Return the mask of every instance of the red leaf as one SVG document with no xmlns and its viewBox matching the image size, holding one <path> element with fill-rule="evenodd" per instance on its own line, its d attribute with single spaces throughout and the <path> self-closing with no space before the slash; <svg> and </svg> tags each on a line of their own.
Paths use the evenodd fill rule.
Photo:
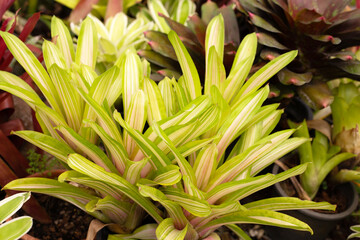
<svg viewBox="0 0 360 240">
<path fill-rule="evenodd" d="M 107 5 L 105 19 L 106 20 L 111 17 L 115 16 L 117 13 L 122 12 L 123 8 L 123 0 L 109 0 Z"/>
<path fill-rule="evenodd" d="M 81 20 L 84 19 L 91 10 L 93 5 L 98 4 L 96 3 L 100 0 L 80 0 L 79 2 L 73 10 L 70 15 L 69 20 L 71 22 L 77 23 Z"/>
<path fill-rule="evenodd" d="M 30 33 L 32 32 L 40 17 L 40 12 L 36 12 L 38 13 L 34 13 L 28 20 L 19 36 L 19 39 L 24 42 Z"/>
<path fill-rule="evenodd" d="M 16 0 L 0 0 L 0 19 L 2 19 L 3 15 L 6 11 L 13 3 Z"/>
</svg>

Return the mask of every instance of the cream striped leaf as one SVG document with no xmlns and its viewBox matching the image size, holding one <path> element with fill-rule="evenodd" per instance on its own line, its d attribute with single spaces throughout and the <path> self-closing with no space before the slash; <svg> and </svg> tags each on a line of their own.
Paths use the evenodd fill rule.
<svg viewBox="0 0 360 240">
<path fill-rule="evenodd" d="M 173 88 L 171 80 L 167 77 L 166 77 L 161 81 L 159 82 L 158 87 L 160 91 L 162 97 L 166 112 L 166 116 L 168 117 L 172 116 L 176 113 L 177 113 L 179 109 L 175 92 L 174 88 Z"/>
<path fill-rule="evenodd" d="M 79 130 L 80 129 L 83 113 L 83 101 L 76 90 L 71 83 L 71 77 L 66 70 L 62 69 L 55 62 L 48 70 L 53 81 L 54 85 L 56 88 L 64 109 L 65 114 L 68 125 L 75 130 Z"/>
<path fill-rule="evenodd" d="M 100 196 L 104 197 L 108 195 L 110 195 L 116 199 L 120 201 L 124 198 L 124 195 L 113 187 L 103 182 L 87 176 L 83 174 L 73 170 L 68 170 L 70 171 L 66 171 L 60 175 L 59 174 L 58 180 L 59 182 L 63 182 L 67 181 L 77 183 L 91 188 L 96 190 L 99 194 Z"/>
<path fill-rule="evenodd" d="M 181 180 L 182 176 L 179 170 L 180 170 L 178 166 L 174 165 L 168 165 L 166 166 L 161 168 L 157 170 L 153 173 L 154 177 L 151 180 L 160 185 L 166 186 L 170 186 L 175 184 L 177 183 Z"/>
<path fill-rule="evenodd" d="M 221 60 L 217 53 L 214 45 L 210 47 L 207 57 L 205 80 L 205 88 L 204 93 L 206 94 L 210 94 L 210 90 L 213 85 L 215 85 L 220 91 L 223 87 L 223 82 L 225 79 L 225 69 Z"/>
<path fill-rule="evenodd" d="M 185 91 L 178 83 L 174 78 L 170 81 L 172 81 L 172 85 L 173 85 L 177 101 L 178 101 L 179 109 L 183 109 L 188 103 L 188 102 Z"/>
<path fill-rule="evenodd" d="M 87 203 L 85 207 L 88 212 L 100 211 L 110 219 L 111 219 L 112 223 L 121 224 L 123 224 L 126 220 L 129 214 L 129 210 L 131 209 L 131 203 L 124 201 L 119 201 L 109 195 L 107 197 L 92 200 Z"/>
<path fill-rule="evenodd" d="M 156 236 L 158 240 L 184 240 L 187 232 L 188 226 L 187 224 L 182 230 L 178 230 L 175 226 L 174 223 L 174 219 L 170 218 L 167 218 L 160 223 L 156 230 Z"/>
<path fill-rule="evenodd" d="M 182 175 L 185 175 L 189 176 L 191 182 L 195 184 L 196 180 L 194 172 L 192 168 L 185 158 L 183 157 L 175 146 L 174 144 L 156 122 L 152 125 L 156 134 L 164 141 L 167 146 L 175 156 L 175 159 L 180 168 Z"/>
<path fill-rule="evenodd" d="M 162 168 L 160 167 L 165 166 L 171 164 L 170 160 L 169 160 L 163 152 L 151 141 L 142 134 L 139 132 L 131 128 L 128 123 L 125 122 L 117 111 L 115 111 L 114 114 L 114 118 L 129 134 L 136 142 L 138 146 L 141 150 L 143 154 L 150 158 L 151 161 L 153 166 L 157 169 Z"/>
<path fill-rule="evenodd" d="M 156 239 L 156 233 L 155 235 L 156 228 L 158 225 L 159 224 L 151 223 L 149 224 L 145 224 L 139 227 L 132 232 L 134 233 L 128 234 L 109 234 L 108 236 L 108 240 L 128 239 Z"/>
<path fill-rule="evenodd" d="M 206 64 L 206 68 L 207 70 L 210 65 L 209 64 L 209 56 L 211 47 L 214 46 L 215 48 L 215 52 L 216 52 L 219 59 L 219 63 L 223 63 L 224 48 L 225 32 L 224 19 L 222 15 L 218 13 L 218 15 L 213 18 L 212 18 L 207 27 L 206 32 L 205 42 Z"/>
<path fill-rule="evenodd" d="M 237 105 L 240 101 L 259 89 L 262 85 L 278 72 L 288 64 L 296 57 L 298 52 L 295 50 L 283 54 L 268 63 L 254 74 L 246 82 L 237 94 L 231 104 L 232 106 Z"/>
<path fill-rule="evenodd" d="M 179 189 L 177 188 L 172 188 L 166 187 L 168 188 L 162 188 L 162 192 L 166 195 L 167 198 L 174 201 L 179 204 L 185 209 L 191 213 L 192 215 L 200 217 L 206 217 L 210 215 L 211 213 L 211 208 L 208 202 L 204 200 L 202 200 L 198 198 L 185 193 Z"/>
<path fill-rule="evenodd" d="M 162 0 L 149 0 L 148 2 L 148 6 L 151 16 L 156 24 L 160 31 L 167 34 L 171 30 L 169 26 L 167 24 L 164 18 L 160 17 L 159 14 L 159 13 L 163 14 L 168 17 L 169 17 L 169 15 L 167 11 L 161 1 Z"/>
<path fill-rule="evenodd" d="M 170 200 L 159 190 L 155 188 L 144 185 L 138 184 L 139 190 L 139 191 L 144 197 L 148 197 L 155 201 L 159 202 L 166 210 L 169 215 L 174 221 L 174 223 L 177 228 L 181 228 L 185 227 L 188 223 L 188 221 L 184 214 L 182 209 L 180 205 L 177 203 Z"/>
<path fill-rule="evenodd" d="M 67 65 L 67 68 L 70 68 L 72 63 L 75 58 L 75 53 L 72 39 L 70 33 L 68 29 L 63 22 L 63 21 L 58 18 L 54 16 L 53 15 L 51 22 L 51 34 L 52 38 L 56 39 L 56 45 L 58 46 L 64 57 Z"/>
<path fill-rule="evenodd" d="M 78 91 L 82 97 L 90 106 L 93 110 L 96 115 L 101 127 L 103 128 L 106 133 L 110 135 L 113 139 L 123 145 L 122 138 L 120 132 L 112 118 L 109 115 L 104 108 L 99 105 L 98 103 L 82 90 L 83 89 L 77 88 Z M 88 139 L 86 135 L 85 136 L 81 135 L 87 139 Z M 85 120 L 84 124 L 88 123 Z"/>
<path fill-rule="evenodd" d="M 177 22 L 182 23 L 180 24 L 186 25 L 186 21 L 187 21 L 189 16 L 191 16 L 195 13 L 196 7 L 195 3 L 193 1 L 189 0 L 178 0 L 176 5 L 174 7 L 171 16 L 172 14 L 172 19 L 173 19 Z"/>
<path fill-rule="evenodd" d="M 274 177 L 268 181 L 264 183 L 254 185 L 250 187 L 246 187 L 238 190 L 229 195 L 223 199 L 221 200 L 230 202 L 234 201 L 238 201 L 254 193 L 272 185 L 278 182 L 284 181 L 284 180 L 289 178 L 303 173 L 307 167 L 307 164 L 302 164 L 287 170 L 276 175 L 274 175 Z"/>
<path fill-rule="evenodd" d="M 225 83 L 226 87 L 224 93 L 224 97 L 229 104 L 233 98 L 240 89 L 244 83 L 246 78 L 248 75 L 252 66 L 253 62 L 255 58 L 257 45 L 257 38 L 255 33 L 246 35 L 242 41 L 238 49 L 229 74 L 227 78 Z"/>
<path fill-rule="evenodd" d="M 217 165 L 217 160 L 218 150 L 215 143 L 213 143 L 201 149 L 200 153 L 198 154 L 193 167 L 197 181 L 197 186 L 199 189 L 203 189 L 207 186 L 210 179 L 215 172 Z"/>
<path fill-rule="evenodd" d="M 53 84 L 49 76 L 44 68 L 39 61 L 25 44 L 19 39 L 15 35 L 5 32 L 0 31 L 0 35 L 6 44 L 8 48 L 14 57 L 21 65 L 30 76 L 39 88 L 50 104 L 59 114 L 63 114 L 63 110 L 60 104 L 59 97 Z"/>
<path fill-rule="evenodd" d="M 134 51 L 129 50 L 126 54 L 126 56 L 122 63 L 121 67 L 122 71 L 123 87 L 123 109 L 125 114 L 128 112 L 128 111 L 132 97 L 136 92 L 138 90 L 142 88 L 143 78 L 142 65 L 140 59 Z M 127 116 L 125 115 L 125 119 Z"/>
<path fill-rule="evenodd" d="M 140 90 L 137 90 L 132 97 L 128 110 L 127 114 L 125 114 L 126 118 L 125 120 L 129 125 L 132 129 L 142 132 L 146 122 L 146 118 L 147 116 L 146 111 L 146 107 L 147 103 L 146 98 L 144 91 Z M 126 131 L 123 135 L 124 145 L 128 154 L 130 157 L 130 159 L 133 159 L 133 154 L 135 154 L 137 147 L 136 143 Z"/>
<path fill-rule="evenodd" d="M 115 166 L 120 173 L 121 174 L 123 174 L 125 170 L 125 160 L 129 158 L 125 149 L 123 145 L 110 136 L 104 129 L 94 122 L 90 121 L 87 121 L 87 123 L 97 134 L 102 140 L 104 144 L 109 151 L 110 152 L 112 161 Z"/>
<path fill-rule="evenodd" d="M 203 226 L 199 229 L 199 233 L 201 237 L 205 237 L 221 226 L 231 224 L 244 224 L 242 223 L 258 224 L 274 226 L 293 229 L 303 231 L 308 231 L 311 233 L 313 233 L 312 229 L 305 223 L 293 217 L 280 213 L 274 212 L 269 210 L 257 209 L 252 210 L 241 211 L 230 214 L 224 216 L 214 220 Z"/>
<path fill-rule="evenodd" d="M 148 123 L 151 127 L 153 121 L 159 121 L 165 118 L 166 116 L 165 104 L 158 86 L 154 81 L 148 78 L 144 78 L 144 89 L 148 100 L 147 103 Z"/>
<path fill-rule="evenodd" d="M 9 218 L 19 210 L 26 201 L 30 199 L 31 192 L 24 192 L 22 193 L 18 193 L 7 197 L 2 199 L 0 202 L 0 207 L 2 211 L 0 214 L 0 224 L 2 224 Z"/>
<path fill-rule="evenodd" d="M 18 136 L 33 144 L 38 147 L 52 155 L 58 159 L 64 162 L 66 162 L 67 157 L 70 153 L 74 153 L 74 150 L 72 149 L 66 144 L 50 136 L 34 131 L 29 131 L 23 130 L 25 131 L 19 131 L 13 132 L 13 134 Z"/>
<path fill-rule="evenodd" d="M 333 205 L 327 202 L 315 202 L 306 200 L 302 200 L 298 198 L 292 197 L 275 197 L 273 198 L 269 198 L 251 202 L 243 205 L 248 209 L 264 209 L 276 211 L 292 210 L 301 209 L 314 209 L 329 210 L 334 211 L 337 205 Z"/>
<path fill-rule="evenodd" d="M 196 67 L 188 52 L 178 36 L 174 31 L 170 31 L 168 35 L 168 37 L 175 51 L 182 70 L 183 75 L 185 84 L 186 85 L 186 89 L 189 93 L 192 100 L 201 95 L 201 87 L 199 75 L 197 71 Z"/>
<path fill-rule="evenodd" d="M 200 190 L 195 184 L 191 182 L 189 177 L 186 175 L 184 175 L 183 178 L 183 182 L 185 190 L 186 193 L 190 195 L 198 198 L 202 200 L 205 200 L 205 193 Z"/>
<path fill-rule="evenodd" d="M 86 212 L 85 206 L 88 202 L 96 198 L 95 196 L 90 194 L 85 190 L 81 188 L 74 186 L 70 184 L 58 182 L 57 180 L 45 178 L 24 178 L 20 179 L 17 179 L 5 185 L 3 189 L 22 191 L 29 191 L 49 195 L 69 202 L 91 215 L 106 223 L 106 222 L 110 222 L 110 219 L 98 211 L 92 212 Z"/>
<path fill-rule="evenodd" d="M 95 25 L 91 19 L 91 18 L 87 17 L 82 23 L 81 25 L 80 32 L 78 39 L 77 49 L 76 51 L 75 60 L 76 64 L 80 65 L 83 64 L 95 69 L 96 60 L 98 51 L 98 38 Z"/>
<path fill-rule="evenodd" d="M 238 135 L 244 125 L 251 120 L 254 115 L 258 110 L 263 102 L 267 98 L 269 90 L 269 86 L 263 88 L 256 93 L 251 94 L 248 98 L 244 99 L 232 112 L 219 130 L 218 134 L 222 136 L 218 144 L 217 144 L 219 152 L 218 161 L 222 156 L 226 149 L 229 145 Z"/>
<path fill-rule="evenodd" d="M 114 165 L 113 166 L 112 162 L 101 149 L 96 146 L 96 145 L 89 142 L 74 131 L 73 129 L 62 126 L 55 128 L 59 131 L 77 147 L 80 151 L 84 153 L 93 161 L 100 166 L 106 169 L 106 171 L 117 172 L 118 172 Z"/>
<path fill-rule="evenodd" d="M 145 166 L 148 163 L 149 159 L 145 158 L 143 160 L 135 162 L 134 161 L 126 160 L 126 168 L 123 176 L 126 180 L 132 184 L 134 184 L 138 182 L 141 177 L 141 175 L 140 175 L 142 170 Z"/>
<path fill-rule="evenodd" d="M 120 176 L 116 174 L 107 172 L 102 168 L 94 163 L 93 163 L 82 156 L 78 154 L 70 154 L 68 159 L 68 163 L 71 168 L 77 171 L 95 179 L 105 182 L 114 186 L 117 190 L 122 192 L 140 206 L 152 216 L 156 222 L 160 223 L 164 219 L 159 215 L 161 214 L 157 207 L 147 199 L 140 195 L 138 191 L 135 187 Z"/>
<path fill-rule="evenodd" d="M 42 46 L 44 61 L 47 69 L 48 69 L 54 64 L 56 63 L 60 68 L 65 69 L 67 68 L 65 60 L 63 55 L 60 51 L 58 47 L 53 43 L 49 41 L 45 40 L 44 41 Z"/>
</svg>

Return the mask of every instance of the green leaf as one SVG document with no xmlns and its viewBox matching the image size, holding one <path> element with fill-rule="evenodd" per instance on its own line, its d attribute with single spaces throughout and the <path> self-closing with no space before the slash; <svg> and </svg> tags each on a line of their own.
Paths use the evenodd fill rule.
<svg viewBox="0 0 360 240">
<path fill-rule="evenodd" d="M 107 133 L 106 133 L 104 129 L 94 122 L 88 121 L 87 120 L 87 124 L 97 133 L 104 143 L 106 147 L 109 151 L 110 152 L 112 161 L 115 166 L 120 173 L 123 174 L 125 170 L 125 160 L 129 158 L 126 151 L 124 147 L 121 143 L 117 141 L 113 138 Z"/>
<path fill-rule="evenodd" d="M 156 235 L 157 239 L 162 240 L 183 240 L 185 237 L 187 232 L 188 226 L 187 224 L 182 230 L 180 230 L 176 229 L 174 225 L 174 220 L 171 218 L 167 218 L 160 223 L 156 230 Z"/>
<path fill-rule="evenodd" d="M 170 31 L 168 35 L 168 37 L 171 43 L 174 48 L 179 62 L 182 70 L 185 83 L 187 91 L 189 91 L 191 99 L 192 100 L 201 95 L 201 87 L 199 75 L 197 71 L 196 67 L 190 55 L 183 44 L 178 36 L 174 31 Z"/>
<path fill-rule="evenodd" d="M 204 93 L 206 94 L 210 94 L 210 90 L 213 85 L 215 85 L 218 89 L 222 90 L 223 85 L 222 84 L 225 79 L 225 69 L 221 60 L 216 51 L 215 46 L 211 46 L 207 57 L 205 83 L 205 88 Z"/>
<path fill-rule="evenodd" d="M 206 68 L 207 70 L 210 65 L 208 64 L 209 60 L 210 56 L 209 57 L 211 47 L 213 46 L 215 47 L 215 51 L 219 59 L 219 64 L 222 64 L 223 60 L 224 50 L 224 44 L 225 32 L 224 19 L 222 15 L 218 13 L 218 15 L 213 18 L 212 18 L 207 27 L 206 32 L 205 44 L 206 62 Z"/>
<path fill-rule="evenodd" d="M 28 216 L 23 216 L 11 220 L 1 225 L 0 226 L 0 238 L 4 240 L 15 240 L 26 234 L 31 228 L 33 223 L 32 218 Z"/>
<path fill-rule="evenodd" d="M 165 77 L 162 81 L 159 82 L 158 87 L 160 91 L 163 101 L 164 106 L 166 111 L 166 116 L 169 117 L 175 115 L 178 111 L 178 106 L 177 99 L 176 97 L 174 88 L 173 88 L 171 80 L 169 78 Z"/>
<path fill-rule="evenodd" d="M 148 7 L 151 15 L 154 21 L 158 27 L 161 32 L 167 33 L 171 30 L 170 28 L 167 24 L 164 18 L 160 17 L 159 14 L 160 13 L 168 17 L 170 16 L 164 6 L 160 0 L 149 0 L 148 3 Z"/>
<path fill-rule="evenodd" d="M 73 44 L 70 33 L 68 29 L 63 22 L 63 21 L 58 18 L 54 16 L 53 16 L 51 20 L 51 34 L 52 38 L 56 38 L 56 44 L 62 53 L 65 59 L 67 66 L 67 68 L 70 68 L 72 63 L 75 58 L 75 54 Z"/>
<path fill-rule="evenodd" d="M 65 143 L 53 138 L 53 137 L 34 131 L 29 131 L 23 130 L 25 131 L 17 131 L 12 134 L 14 134 L 22 138 L 38 147 L 52 155 L 58 159 L 64 162 L 66 162 L 67 157 L 70 153 L 74 153 L 75 151 Z"/>
<path fill-rule="evenodd" d="M 193 167 L 197 181 L 197 185 L 199 189 L 204 189 L 208 184 L 210 180 L 215 172 L 217 165 L 217 159 L 218 151 L 216 146 L 217 145 L 213 143 L 201 149 L 200 153 L 198 154 Z"/>
<path fill-rule="evenodd" d="M 106 171 L 117 172 L 118 172 L 112 162 L 100 148 L 94 144 L 93 144 L 89 142 L 74 131 L 73 129 L 62 126 L 55 128 L 62 133 L 66 138 L 70 139 L 73 144 L 79 149 L 83 152 L 93 161 L 100 166 L 106 169 Z"/>
<path fill-rule="evenodd" d="M 171 164 L 170 160 L 169 160 L 163 152 L 151 141 L 142 134 L 139 132 L 131 128 L 128 123 L 125 122 L 117 111 L 115 111 L 114 114 L 114 118 L 129 134 L 136 142 L 143 153 L 145 155 L 150 158 L 151 162 L 156 169 L 158 169 L 164 166 Z"/>
<path fill-rule="evenodd" d="M 73 169 L 88 176 L 93 178 L 107 183 L 112 185 L 119 191 L 123 193 L 139 205 L 153 217 L 155 221 L 160 222 L 164 219 L 160 216 L 160 211 L 147 199 L 140 195 L 137 189 L 131 184 L 120 176 L 114 173 L 106 172 L 103 168 L 88 160 L 82 156 L 78 154 L 70 154 L 68 160 L 68 165 Z"/>
<path fill-rule="evenodd" d="M 333 205 L 327 202 L 316 202 L 304 200 L 301 200 L 297 198 L 287 197 L 274 197 L 276 198 L 272 198 L 264 199 L 248 203 L 243 206 L 247 208 L 248 209 L 264 209 L 276 211 L 292 210 L 301 209 L 314 209 L 329 210 L 334 211 L 337 205 Z"/>
<path fill-rule="evenodd" d="M 267 81 L 278 72 L 282 69 L 288 64 L 296 57 L 298 52 L 295 50 L 283 54 L 268 63 L 254 74 L 246 82 L 237 94 L 235 98 L 231 104 L 233 106 L 237 104 L 240 101 L 245 98 L 249 95 L 254 92 L 258 89 Z"/>
<path fill-rule="evenodd" d="M 154 81 L 148 78 L 145 78 L 144 83 L 144 90 L 147 96 L 148 101 L 147 99 L 148 124 L 151 126 L 154 121 L 159 121 L 165 118 L 166 116 L 165 104 L 163 99 L 159 88 Z"/>
<path fill-rule="evenodd" d="M 181 190 L 177 188 L 163 188 L 162 191 L 166 196 L 169 199 L 174 201 L 179 204 L 185 209 L 191 213 L 192 215 L 200 217 L 206 217 L 210 215 L 211 213 L 211 208 L 208 202 L 199 198 L 186 193 Z"/>
<path fill-rule="evenodd" d="M 48 70 L 59 95 L 63 107 L 67 122 L 71 128 L 76 130 L 80 129 L 83 113 L 83 101 L 76 90 L 70 82 L 72 81 L 70 74 L 66 71 L 58 66 L 57 64 L 53 64 Z"/>
<path fill-rule="evenodd" d="M 96 27 L 91 18 L 87 17 L 81 24 L 80 33 L 78 38 L 78 42 L 77 47 L 75 59 L 76 64 L 80 65 L 83 64 L 95 69 L 98 47 L 98 38 L 97 34 Z"/>
<path fill-rule="evenodd" d="M 120 201 L 108 195 L 103 198 L 93 200 L 88 202 L 85 207 L 88 212 L 100 211 L 110 218 L 113 223 L 122 224 L 125 222 L 130 212 L 131 207 L 131 203 L 124 201 Z"/>
<path fill-rule="evenodd" d="M 64 58 L 63 54 L 62 54 L 57 46 L 53 43 L 49 41 L 45 40 L 44 40 L 42 48 L 43 50 L 44 61 L 47 68 L 48 70 L 53 64 L 57 63 L 56 64 L 63 69 L 66 69 L 67 67 Z"/>
<path fill-rule="evenodd" d="M 174 144 L 156 122 L 153 124 L 153 128 L 156 133 L 164 142 L 174 155 L 177 163 L 178 164 L 183 175 L 185 175 L 189 176 L 191 182 L 195 184 L 196 180 L 193 169 L 192 168 L 185 158 L 183 157 L 175 146 Z"/>
<path fill-rule="evenodd" d="M 1 208 L 0 217 L 0 224 L 2 223 L 10 217 L 19 210 L 22 206 L 30 197 L 30 192 L 27 192 L 23 193 L 18 193 L 8 197 L 0 201 L 0 210 Z"/>
<path fill-rule="evenodd" d="M 259 209 L 255 209 L 253 210 L 241 211 L 229 214 L 218 218 L 199 228 L 199 234 L 202 238 L 208 235 L 216 229 L 223 225 L 234 224 L 242 224 L 244 223 L 259 224 L 288 228 L 303 231 L 308 231 L 311 233 L 313 233 L 312 229 L 305 223 L 301 221 L 287 215 L 267 210 Z"/>
<path fill-rule="evenodd" d="M 49 76 L 44 68 L 39 61 L 25 44 L 19 39 L 15 35 L 5 32 L 0 31 L 0 36 L 2 37 L 8 48 L 14 57 L 21 65 L 30 76 L 42 92 L 51 105 L 59 114 L 63 114 L 63 110 L 59 103 L 59 97 L 53 84 Z"/>
</svg>

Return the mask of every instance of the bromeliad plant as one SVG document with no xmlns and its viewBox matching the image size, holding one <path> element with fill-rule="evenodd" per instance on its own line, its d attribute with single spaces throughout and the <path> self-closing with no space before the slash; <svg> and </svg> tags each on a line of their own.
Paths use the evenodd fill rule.
<svg viewBox="0 0 360 240">
<path fill-rule="evenodd" d="M 281 110 L 276 110 L 278 105 L 261 106 L 269 94 L 269 86 L 262 86 L 272 76 L 286 65 L 296 56 L 296 52 L 285 53 L 269 63 L 245 82 L 255 55 L 257 42 L 254 34 L 247 36 L 239 47 L 231 72 L 226 76 L 222 62 L 224 42 L 219 35 L 224 34 L 221 15 L 215 17 L 206 34 L 206 75 L 203 90 L 195 66 L 179 37 L 171 30 L 168 35 L 181 65 L 183 75 L 178 81 L 166 78 L 158 84 L 149 78 L 150 71 L 148 63 L 140 59 L 134 51 L 130 50 L 115 65 L 99 76 L 94 72 L 97 50 L 95 25 L 90 18 L 82 22 L 76 54 L 68 31 L 60 20 L 53 18 L 52 32 L 57 44 L 45 41 L 43 47 L 46 70 L 17 38 L 5 32 L 0 33 L 12 53 L 32 77 L 42 91 L 50 105 L 45 104 L 30 87 L 17 77 L 6 72 L 0 72 L 0 88 L 19 96 L 35 110 L 44 132 L 20 131 L 15 133 L 61 160 L 69 169 L 56 180 L 43 178 L 27 178 L 14 181 L 6 185 L 4 189 L 25 190 L 51 195 L 68 201 L 110 226 L 115 233 L 108 239 L 218 239 L 215 230 L 224 224 L 242 238 L 250 239 L 235 223 L 251 223 L 272 225 L 306 231 L 312 231 L 307 224 L 277 211 L 290 209 L 309 208 L 334 209 L 332 205 L 301 200 L 294 198 L 271 198 L 243 205 L 239 202 L 246 196 L 275 183 L 304 172 L 306 163 L 277 175 L 269 174 L 256 176 L 260 171 L 280 157 L 306 142 L 307 138 L 289 138 L 294 129 L 271 133 L 280 118 Z M 123 104 L 122 111 L 114 109 L 113 103 L 120 97 Z M 153 219 L 148 223 L 142 221 L 147 214 Z M 236 144 L 230 152 L 230 143 Z"/>
<path fill-rule="evenodd" d="M 310 163 L 305 171 L 305 172 L 300 175 L 300 183 L 303 189 L 306 193 L 308 197 L 302 197 L 312 199 L 315 197 L 326 177 L 330 174 L 333 183 L 337 182 L 337 184 L 349 181 L 358 180 L 360 177 L 357 171 L 353 171 L 347 172 L 341 171 L 337 173 L 334 171 L 339 164 L 355 156 L 354 154 L 347 152 L 340 153 L 341 149 L 339 146 L 331 144 L 331 136 L 329 140 L 330 131 L 321 133 L 320 131 L 315 130 L 315 136 L 311 142 L 306 142 L 298 148 L 300 162 L 301 164 Z M 298 128 L 293 136 L 309 138 L 310 136 L 306 121 L 303 121 L 299 126 L 293 122 L 289 122 L 289 125 L 293 128 Z M 320 120 L 320 124 L 326 125 L 326 121 Z M 329 125 L 327 129 L 331 129 Z"/>
<path fill-rule="evenodd" d="M 355 79 L 360 79 L 360 75 L 358 71 L 360 62 L 354 58 L 355 56 L 349 48 L 358 45 L 359 35 L 358 27 L 360 26 L 359 9 L 349 9 L 350 0 L 335 0 L 330 2 L 325 0 L 300 1 L 288 0 L 263 0 L 254 2 L 249 0 L 239 0 L 243 11 L 248 17 L 256 32 L 260 43 L 263 47 L 260 54 L 263 59 L 268 60 L 272 59 L 280 54 L 290 50 L 298 50 L 299 54 L 292 64 L 285 68 L 277 74 L 280 81 L 285 84 L 289 84 L 302 85 L 309 82 L 313 79 L 329 80 L 341 77 L 349 77 Z"/>
</svg>

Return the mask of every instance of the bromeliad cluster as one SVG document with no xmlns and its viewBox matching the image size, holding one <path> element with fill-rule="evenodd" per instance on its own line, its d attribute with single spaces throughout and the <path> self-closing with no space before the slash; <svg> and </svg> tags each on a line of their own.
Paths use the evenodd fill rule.
<svg viewBox="0 0 360 240">
<path fill-rule="evenodd" d="M 304 172 L 306 163 L 276 175 L 271 174 L 257 175 L 266 167 L 282 156 L 309 140 L 305 138 L 289 138 L 295 130 L 290 129 L 272 133 L 281 115 L 277 104 L 262 106 L 269 93 L 269 86 L 263 86 L 266 81 L 296 57 L 296 51 L 286 53 L 273 60 L 245 81 L 255 57 L 257 43 L 255 34 L 246 36 L 239 47 L 231 71 L 227 77 L 222 63 L 224 50 L 224 29 L 222 15 L 217 15 L 209 24 L 206 33 L 206 66 L 205 83 L 203 89 L 195 66 L 179 37 L 172 30 L 167 35 L 174 48 L 183 73 L 179 80 L 166 78 L 157 84 L 149 78 L 151 70 L 147 61 L 141 60 L 134 50 L 129 49 L 111 68 L 99 75 L 95 72 L 98 36 L 95 25 L 89 17 L 82 22 L 76 52 L 67 27 L 58 19 L 53 17 L 51 32 L 57 43 L 44 41 L 43 51 L 46 70 L 26 46 L 16 36 L 0 31 L 1 36 L 14 56 L 29 74 L 47 99 L 47 104 L 21 79 L 7 72 L 0 72 L 0 88 L 20 97 L 34 109 L 43 132 L 21 131 L 14 133 L 60 159 L 68 169 L 56 180 L 44 178 L 26 178 L 13 181 L 3 188 L 8 189 L 44 193 L 70 202 L 105 223 L 111 223 L 112 229 L 116 234 L 110 235 L 109 239 L 133 238 L 138 239 L 218 239 L 215 230 L 224 224 L 242 238 L 250 239 L 236 224 L 241 223 L 265 224 L 307 231 L 311 231 L 307 224 L 277 211 L 302 208 L 334 209 L 327 203 L 315 203 L 294 198 L 271 198 L 243 205 L 239 201 L 251 194 L 275 183 Z M 114 108 L 114 102 L 120 99 L 122 103 L 122 110 Z M 152 217 L 149 223 L 142 222 L 146 215 Z M 235 145 L 230 152 L 230 143 Z"/>
<path fill-rule="evenodd" d="M 261 57 L 267 60 L 272 59 L 285 51 L 294 50 L 298 50 L 299 54 L 293 63 L 279 73 L 278 78 L 282 83 L 300 85 L 310 82 L 314 78 L 325 80 L 333 79 L 341 77 L 349 77 L 355 79 L 360 79 L 360 75 L 358 71 L 360 62 L 356 60 L 354 54 L 349 48 L 358 45 L 360 35 L 358 29 L 360 25 L 359 9 L 351 9 L 349 5 L 351 1 L 335 0 L 330 2 L 326 0 L 300 1 L 290 0 L 261 0 L 257 1 L 239 0 L 245 14 L 249 16 L 250 21 L 256 30 L 260 44 L 264 46 L 261 52 Z"/>
</svg>

